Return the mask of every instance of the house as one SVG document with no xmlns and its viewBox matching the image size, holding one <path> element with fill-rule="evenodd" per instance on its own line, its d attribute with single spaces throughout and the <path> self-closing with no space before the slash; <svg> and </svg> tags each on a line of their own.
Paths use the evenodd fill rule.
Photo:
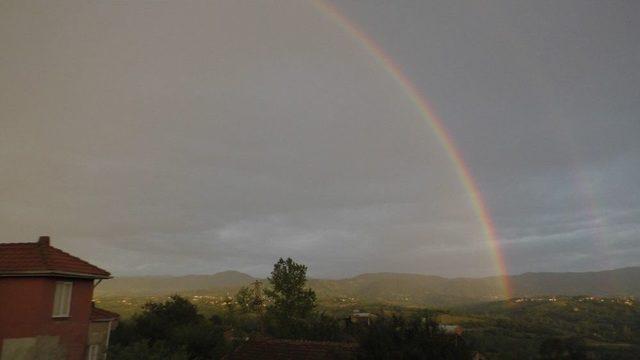
<svg viewBox="0 0 640 360">
<path fill-rule="evenodd" d="M 96 307 L 92 301 L 94 287 L 102 280 L 110 278 L 110 273 L 50 245 L 49 236 L 42 236 L 37 242 L 27 243 L 0 243 L 0 360 L 62 359 L 77 360 L 104 360 L 106 356 L 110 331 L 116 327 L 119 315 Z"/>
<path fill-rule="evenodd" d="M 461 336 L 464 331 L 464 330 L 461 326 L 457 325 L 452 325 L 443 324 L 439 325 L 439 327 L 442 332 L 448 335 L 456 335 Z"/>
<path fill-rule="evenodd" d="M 348 317 L 345 319 L 346 323 L 347 326 L 351 326 L 353 324 L 368 325 L 372 324 L 371 323 L 377 316 L 374 314 L 366 312 L 360 312 L 360 311 L 356 309 L 357 310 L 353 310 L 352 314 Z"/>
<path fill-rule="evenodd" d="M 267 338 L 253 338 L 240 345 L 231 353 L 223 358 L 227 360 L 252 360 L 256 359 L 269 360 L 321 360 L 330 359 L 345 360 L 358 359 L 359 351 L 357 343 L 317 341 L 294 340 Z"/>
</svg>

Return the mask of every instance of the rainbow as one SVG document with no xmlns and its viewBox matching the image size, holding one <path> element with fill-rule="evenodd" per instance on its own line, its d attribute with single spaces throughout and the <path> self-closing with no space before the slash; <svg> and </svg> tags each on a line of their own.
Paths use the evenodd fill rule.
<svg viewBox="0 0 640 360">
<path fill-rule="evenodd" d="M 427 121 L 441 143 L 453 164 L 457 174 L 468 194 L 473 208 L 482 225 L 484 236 L 491 249 L 496 270 L 499 275 L 503 294 L 507 298 L 511 298 L 511 287 L 509 283 L 506 262 L 500 246 L 495 226 L 483 197 L 470 170 L 463 157 L 441 119 L 437 115 L 427 99 L 386 52 L 370 37 L 360 29 L 358 25 L 351 21 L 345 16 L 333 5 L 323 0 L 317 0 L 313 2 L 322 12 L 327 14 L 348 33 L 360 43 L 391 75 L 399 84 L 419 111 L 421 117 Z"/>
</svg>

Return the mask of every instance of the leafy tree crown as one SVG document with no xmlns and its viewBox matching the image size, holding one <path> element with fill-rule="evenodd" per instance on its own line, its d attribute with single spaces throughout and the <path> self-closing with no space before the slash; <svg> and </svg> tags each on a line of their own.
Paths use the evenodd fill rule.
<svg viewBox="0 0 640 360">
<path fill-rule="evenodd" d="M 265 295 L 272 300 L 271 311 L 281 318 L 304 318 L 311 314 L 316 305 L 316 295 L 314 291 L 305 287 L 307 280 L 306 274 L 307 268 L 305 265 L 297 263 L 290 258 L 283 260 L 281 257 L 276 264 L 268 280 L 273 288 L 265 290 Z"/>
</svg>

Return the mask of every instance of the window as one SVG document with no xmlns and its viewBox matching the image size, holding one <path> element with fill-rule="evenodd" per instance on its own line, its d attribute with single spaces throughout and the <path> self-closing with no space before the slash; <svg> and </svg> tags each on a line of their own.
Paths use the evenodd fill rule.
<svg viewBox="0 0 640 360">
<path fill-rule="evenodd" d="M 87 360 L 98 360 L 99 352 L 100 348 L 99 344 L 93 344 L 89 346 L 87 356 Z"/>
<path fill-rule="evenodd" d="M 73 283 L 69 282 L 58 281 L 56 284 L 53 307 L 53 317 L 68 317 L 70 313 L 70 306 L 72 289 Z"/>
</svg>

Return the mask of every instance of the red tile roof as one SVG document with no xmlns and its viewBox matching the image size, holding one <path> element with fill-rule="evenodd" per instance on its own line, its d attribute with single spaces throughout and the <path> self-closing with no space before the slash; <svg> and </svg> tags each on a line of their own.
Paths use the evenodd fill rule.
<svg viewBox="0 0 640 360">
<path fill-rule="evenodd" d="M 91 322 L 92 321 L 106 321 L 115 320 L 119 319 L 119 314 L 102 309 L 98 308 L 94 306 L 92 309 L 90 317 Z"/>
<path fill-rule="evenodd" d="M 0 276 L 11 276 L 40 275 L 60 276 L 94 278 L 110 278 L 110 273 L 85 261 L 54 247 L 50 246 L 48 237 L 41 237 L 38 242 L 30 243 L 0 243 Z"/>
<path fill-rule="evenodd" d="M 276 339 L 266 338 L 268 339 L 252 339 L 241 345 L 233 352 L 225 357 L 225 359 L 232 360 L 257 359 L 270 360 L 313 360 L 336 359 L 357 359 L 358 351 L 358 345 L 354 343 L 326 342 L 316 341 L 307 341 Z"/>
</svg>

